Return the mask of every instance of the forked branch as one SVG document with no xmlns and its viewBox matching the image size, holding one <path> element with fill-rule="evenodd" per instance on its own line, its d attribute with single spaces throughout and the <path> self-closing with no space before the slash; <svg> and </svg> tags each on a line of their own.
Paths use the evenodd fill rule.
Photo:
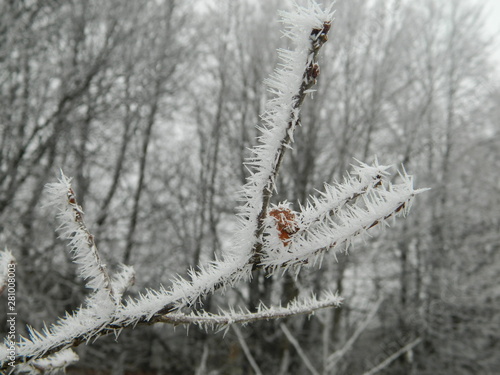
<svg viewBox="0 0 500 375">
<path fill-rule="evenodd" d="M 239 228 L 235 233 L 232 247 L 219 259 L 189 271 L 190 280 L 175 278 L 170 289 L 147 290 L 136 299 L 123 300 L 122 295 L 135 280 L 133 268 L 123 266 L 118 276 L 111 277 L 98 251 L 94 238 L 83 220 L 83 210 L 78 204 L 69 179 L 62 175 L 58 183 L 48 185 L 52 203 L 58 207 L 58 216 L 62 223 L 59 229 L 61 236 L 69 241 L 74 260 L 92 293 L 82 308 L 57 320 L 55 324 L 41 332 L 29 327 L 29 336 L 17 343 L 15 356 L 11 359 L 7 346 L 0 345 L 0 371 L 12 365 L 22 364 L 18 369 L 50 369 L 59 364 L 64 365 L 75 359 L 66 349 L 110 333 L 118 333 L 125 328 L 154 323 L 183 324 L 195 324 L 205 327 L 226 327 L 234 323 L 245 323 L 265 319 L 275 319 L 300 314 L 310 314 L 317 309 L 340 306 L 341 298 L 332 293 L 327 293 L 320 299 L 313 298 L 300 302 L 293 302 L 285 307 L 260 307 L 256 313 L 232 310 L 215 315 L 200 310 L 185 313 L 201 298 L 218 290 L 231 287 L 240 280 L 248 281 L 254 269 L 274 270 L 313 264 L 330 249 L 342 249 L 356 238 L 372 228 L 408 211 L 413 197 L 421 191 L 413 189 L 411 176 L 403 174 L 401 184 L 391 184 L 388 180 L 388 167 L 361 163 L 344 182 L 325 186 L 320 198 L 314 198 L 299 212 L 294 212 L 284 203 L 270 209 L 276 180 L 287 148 L 291 148 L 297 126 L 300 122 L 300 110 L 305 98 L 319 77 L 318 52 L 327 40 L 332 21 L 331 7 L 325 11 L 310 0 L 308 9 L 296 5 L 293 12 L 281 12 L 286 34 L 295 45 L 295 50 L 278 50 L 282 65 L 266 82 L 274 97 L 269 101 L 260 130 L 259 144 L 253 149 L 253 156 L 246 161 L 251 173 L 242 190 L 241 198 L 244 203 L 239 209 Z"/>
</svg>

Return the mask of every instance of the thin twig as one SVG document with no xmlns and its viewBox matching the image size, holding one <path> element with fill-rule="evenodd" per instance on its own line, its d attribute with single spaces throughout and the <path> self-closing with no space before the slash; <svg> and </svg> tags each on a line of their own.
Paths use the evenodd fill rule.
<svg viewBox="0 0 500 375">
<path fill-rule="evenodd" d="M 195 375 L 204 375 L 206 372 L 206 366 L 209 354 L 209 351 L 208 344 L 206 341 L 203 346 L 203 352 L 200 361 L 200 363 L 196 371 Z"/>
<path fill-rule="evenodd" d="M 319 375 L 319 374 L 310 361 L 307 356 L 302 349 L 300 345 L 288 329 L 284 323 L 280 323 L 280 327 L 281 329 L 284 333 L 287 338 L 294 347 L 306 366 L 313 375 Z"/>
<path fill-rule="evenodd" d="M 100 271 L 105 281 L 104 287 L 107 291 L 111 300 L 114 300 L 114 293 L 112 287 L 111 279 L 108 272 L 105 264 L 103 263 L 95 242 L 94 236 L 90 232 L 87 227 L 83 219 L 83 212 L 80 206 L 76 203 L 71 205 L 73 209 L 75 216 L 75 220 L 78 224 L 81 230 L 86 234 L 88 243 L 88 247 L 94 259 L 95 263 L 97 267 Z"/>
<path fill-rule="evenodd" d="M 288 124 L 284 138 L 282 139 L 280 148 L 276 152 L 276 162 L 266 179 L 267 180 L 262 192 L 262 206 L 257 218 L 257 226 L 255 236 L 258 240 L 263 235 L 265 227 L 264 221 L 267 216 L 267 212 L 274 189 L 275 182 L 286 151 L 292 141 L 293 131 L 300 122 L 300 109 L 308 91 L 316 84 L 316 79 L 319 74 L 319 66 L 317 62 L 317 57 L 320 49 L 328 39 L 327 35 L 330 29 L 331 21 L 325 21 L 322 28 L 312 30 L 310 35 L 311 45 L 308 55 L 309 56 L 302 78 L 302 83 L 298 92 L 293 98 Z M 255 266 L 259 263 L 260 255 L 262 248 L 262 242 L 257 242 L 253 247 L 254 261 Z"/>
<path fill-rule="evenodd" d="M 263 375 L 260 369 L 252 355 L 241 332 L 241 331 L 238 326 L 233 325 L 232 327 L 244 352 L 247 359 L 250 364 L 256 375 Z"/>
<path fill-rule="evenodd" d="M 339 307 L 341 303 L 341 298 L 332 294 L 323 300 L 316 300 L 306 301 L 302 303 L 292 303 L 284 307 L 263 308 L 255 313 L 231 313 L 211 314 L 209 313 L 188 315 L 180 313 L 167 314 L 153 318 L 148 324 L 161 323 L 166 323 L 176 325 L 183 324 L 216 325 L 221 326 L 238 323 L 240 324 L 262 320 L 280 319 L 292 316 L 304 314 L 310 314 L 317 310 L 332 307 Z"/>
<path fill-rule="evenodd" d="M 326 371 L 333 369 L 343 356 L 351 349 L 355 342 L 364 331 L 375 316 L 380 306 L 384 299 L 382 295 L 373 307 L 365 319 L 362 324 L 360 324 L 356 330 L 351 336 L 344 346 L 340 349 L 331 354 L 327 359 Z"/>
<path fill-rule="evenodd" d="M 417 345 L 422 342 L 422 338 L 419 337 L 396 352 L 383 361 L 378 365 L 369 371 L 364 373 L 363 375 L 373 375 L 381 371 L 382 370 L 403 354 L 407 352 Z"/>
<path fill-rule="evenodd" d="M 102 260 L 96 245 L 94 236 L 91 233 L 84 220 L 84 213 L 82 208 L 78 203 L 75 193 L 71 185 L 71 179 L 67 178 L 61 171 L 61 175 L 60 184 L 64 185 L 66 189 L 66 204 L 71 211 L 74 222 L 83 236 L 82 242 L 78 237 L 78 231 L 71 232 L 69 229 L 65 235 L 68 238 L 75 254 L 78 254 L 80 246 L 86 246 L 93 259 L 94 263 L 100 274 L 104 283 L 103 287 L 108 294 L 110 299 L 116 303 L 110 277 L 106 266 Z M 63 222 L 62 228 L 69 228 L 71 224 Z M 81 270 L 85 269 L 89 265 L 82 265 Z"/>
</svg>

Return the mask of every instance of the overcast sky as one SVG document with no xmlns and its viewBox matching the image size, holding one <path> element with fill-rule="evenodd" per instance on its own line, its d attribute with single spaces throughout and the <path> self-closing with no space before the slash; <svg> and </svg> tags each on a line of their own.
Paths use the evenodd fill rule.
<svg viewBox="0 0 500 375">
<path fill-rule="evenodd" d="M 488 28 L 492 34 L 497 36 L 496 41 L 494 52 L 494 57 L 497 63 L 498 63 L 496 71 L 497 73 L 497 77 L 496 82 L 500 81 L 500 0 L 483 0 L 487 2 L 488 12 L 487 11 L 488 19 Z"/>
<path fill-rule="evenodd" d="M 490 19 L 489 23 L 490 22 L 492 29 L 497 31 L 498 33 L 500 26 L 500 0 L 486 0 L 490 9 L 491 12 L 489 13 Z"/>
</svg>

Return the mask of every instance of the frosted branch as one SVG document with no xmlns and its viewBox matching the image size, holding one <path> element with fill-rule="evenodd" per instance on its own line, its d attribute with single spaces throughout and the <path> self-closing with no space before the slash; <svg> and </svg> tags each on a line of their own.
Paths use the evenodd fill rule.
<svg viewBox="0 0 500 375">
<path fill-rule="evenodd" d="M 120 300 L 127 289 L 132 286 L 135 282 L 135 272 L 134 268 L 130 266 L 122 265 L 121 268 L 121 272 L 114 277 L 111 282 L 111 286 L 117 300 Z"/>
<path fill-rule="evenodd" d="M 78 203 L 74 192 L 71 185 L 71 179 L 67 178 L 61 171 L 61 177 L 57 183 L 48 184 L 46 187 L 49 194 L 49 206 L 55 206 L 58 210 L 57 216 L 61 223 L 58 229 L 61 238 L 69 240 L 69 244 L 74 261 L 78 268 L 80 276 L 86 281 L 86 286 L 91 289 L 96 293 L 97 301 L 107 297 L 114 302 L 113 292 L 110 278 L 106 266 L 102 261 L 95 243 L 94 237 L 88 229 L 84 221 L 84 214 L 82 208 Z"/>
<path fill-rule="evenodd" d="M 285 26 L 284 35 L 290 38 L 295 47 L 295 50 L 279 50 L 280 66 L 266 82 L 270 92 L 276 96 L 268 102 L 267 110 L 262 117 L 263 124 L 260 129 L 259 145 L 253 148 L 253 156 L 247 160 L 246 164 L 249 168 L 251 175 L 243 189 L 242 198 L 246 203 L 240 207 L 241 225 L 239 239 L 243 239 L 240 246 L 236 251 L 253 257 L 252 263 L 258 264 L 262 245 L 261 240 L 271 198 L 275 189 L 275 182 L 286 150 L 293 141 L 293 135 L 297 125 L 300 121 L 300 108 L 311 87 L 315 84 L 319 73 L 319 66 L 317 62 L 317 56 L 320 49 L 327 40 L 327 35 L 330 29 L 333 15 L 330 8 L 323 10 L 315 3 L 309 2 L 309 8 L 300 7 L 296 4 L 293 12 L 281 12 L 282 20 Z"/>
<path fill-rule="evenodd" d="M 242 324 L 262 320 L 278 319 L 301 314 L 310 314 L 317 310 L 330 307 L 338 307 L 342 302 L 342 298 L 331 292 L 326 292 L 320 300 L 315 297 L 303 300 L 294 300 L 285 307 L 267 307 L 262 304 L 258 307 L 257 311 L 253 313 L 241 310 L 237 312 L 233 310 L 216 314 L 204 312 L 194 312 L 190 314 L 184 314 L 179 312 L 162 315 L 156 315 L 149 320 L 143 319 L 139 321 L 132 319 L 126 322 L 121 322 L 108 316 L 100 316 L 92 309 L 82 309 L 71 315 L 67 315 L 49 328 L 45 328 L 40 332 L 28 326 L 29 338 L 22 338 L 17 347 L 15 363 L 32 362 L 37 359 L 90 340 L 99 336 L 108 334 L 112 332 L 119 333 L 121 329 L 139 324 L 169 323 L 174 325 L 185 324 L 195 324 L 205 328 L 221 328 L 238 323 Z M 4 345 L 0 349 L 0 358 L 5 366 L 6 349 Z M 127 307 L 122 307 L 121 313 L 126 315 Z"/>
<path fill-rule="evenodd" d="M 262 246 L 261 237 L 264 231 L 264 223 L 277 174 L 284 154 L 293 138 L 292 136 L 299 119 L 300 107 L 309 89 L 313 86 L 319 73 L 316 59 L 320 48 L 326 41 L 332 18 L 331 9 L 324 11 L 317 5 L 311 2 L 308 9 L 296 5 L 295 12 L 282 12 L 285 33 L 292 41 L 295 46 L 294 50 L 279 50 L 282 65 L 266 83 L 275 96 L 268 104 L 267 112 L 263 115 L 263 125 L 261 129 L 260 144 L 253 149 L 254 156 L 246 161 L 252 173 L 243 189 L 242 198 L 246 203 L 240 208 L 240 228 L 235 236 L 233 250 L 220 260 L 190 272 L 191 280 L 177 279 L 170 291 L 149 292 L 137 301 L 129 301 L 127 310 L 134 310 L 132 315 L 138 319 L 153 317 L 152 313 L 165 314 L 186 306 L 190 306 L 197 300 L 218 289 L 230 286 L 243 279 L 248 280 L 252 270 L 260 266 L 260 255 Z M 130 321 L 130 314 L 122 318 Z"/>
<path fill-rule="evenodd" d="M 91 339 L 110 332 L 109 327 L 114 320 L 113 315 L 109 313 L 105 305 L 102 311 L 93 307 L 91 308 L 82 308 L 71 314 L 67 313 L 64 317 L 58 319 L 57 322 L 49 327 L 45 327 L 40 331 L 28 326 L 28 337 L 21 337 L 16 349 L 16 356 L 15 363 L 29 362 L 58 352 L 67 348 L 76 346 Z M 3 354 L 0 358 L 3 370 L 7 363 Z M 1 354 L 6 347 L 1 347 L 0 352 Z"/>
<path fill-rule="evenodd" d="M 78 361 L 79 359 L 78 355 L 74 351 L 70 349 L 66 349 L 57 353 L 46 358 L 40 359 L 33 361 L 29 364 L 25 364 L 19 365 L 18 371 L 24 373 L 32 374 L 33 375 L 46 374 L 48 375 L 55 374 L 61 371 L 65 371 L 66 367 Z"/>
<path fill-rule="evenodd" d="M 408 213 L 414 197 L 427 189 L 414 190 L 412 177 L 401 173 L 403 183 L 395 185 L 382 179 L 372 189 L 366 189 L 361 193 L 356 192 L 359 186 L 341 185 L 338 191 L 335 186 L 327 185 L 323 200 L 316 200 L 305 209 L 306 223 L 303 227 L 298 219 L 298 233 L 293 235 L 287 244 L 280 243 L 271 231 L 262 265 L 271 270 L 314 263 L 328 250 L 349 247 L 352 241 L 366 233 L 370 229 L 377 226 L 389 226 L 389 219 Z M 357 195 L 357 199 L 339 209 L 332 209 L 332 202 L 337 202 L 336 197 Z"/>
<path fill-rule="evenodd" d="M 337 294 L 327 293 L 320 299 L 313 298 L 292 302 L 285 307 L 271 307 L 259 306 L 257 311 L 234 310 L 213 314 L 201 311 L 181 312 L 194 307 L 198 300 L 218 290 L 231 287 L 240 280 L 249 281 L 253 270 L 263 268 L 271 272 L 276 269 L 315 263 L 326 251 L 346 246 L 373 227 L 387 225 L 388 220 L 409 210 L 413 197 L 424 190 L 414 190 L 411 176 L 402 173 L 402 184 L 390 184 L 386 166 L 360 164 L 342 183 L 327 185 L 319 198 L 314 197 L 298 212 L 293 212 L 287 202 L 271 206 L 271 199 L 276 188 L 275 184 L 286 150 L 292 146 L 295 130 L 300 121 L 301 104 L 319 77 L 318 52 L 327 39 L 333 16 L 330 8 L 323 10 L 311 0 L 307 8 L 296 5 L 293 12 L 281 12 L 285 29 L 284 34 L 293 42 L 294 50 L 279 50 L 280 66 L 266 82 L 269 90 L 273 95 L 266 108 L 260 129 L 259 143 L 252 151 L 254 155 L 245 162 L 252 173 L 240 194 L 244 203 L 239 209 L 239 228 L 235 234 L 233 246 L 222 258 L 190 270 L 188 278 L 176 277 L 169 289 L 162 288 L 145 290 L 138 298 L 123 299 L 123 294 L 136 278 L 132 267 L 123 266 L 120 273 L 111 278 L 100 256 L 93 236 L 84 222 L 84 214 L 76 199 L 70 179 L 62 174 L 59 182 L 47 185 L 51 204 L 59 209 L 57 216 L 61 223 L 58 229 L 61 237 L 69 241 L 73 261 L 77 264 L 79 274 L 93 292 L 83 307 L 57 320 L 54 324 L 39 331 L 28 327 L 28 338 L 22 337 L 17 345 L 14 363 L 32 371 L 50 372 L 54 369 L 64 367 L 77 358 L 66 349 L 111 333 L 119 334 L 122 329 L 142 324 L 164 323 L 173 324 L 195 324 L 203 327 L 226 328 L 235 323 L 247 323 L 260 320 L 275 319 L 301 314 L 310 314 L 319 309 L 339 306 L 342 300 Z M 5 271 L 13 259 L 8 251 L 0 254 L 0 290 L 5 284 Z M 7 368 L 7 345 L 0 345 L 0 371 Z M 293 344 L 290 332 L 282 327 Z"/>
<path fill-rule="evenodd" d="M 325 192 L 318 191 L 320 198 L 311 196 L 305 207 L 302 209 L 300 223 L 300 227 L 302 231 L 306 230 L 314 223 L 324 219 L 328 216 L 334 216 L 346 205 L 353 202 L 362 195 L 368 193 L 382 184 L 384 178 L 389 176 L 388 170 L 391 166 L 382 166 L 375 162 L 372 166 L 360 162 L 359 166 L 353 165 L 353 172 L 346 177 L 342 183 L 338 183 L 331 185 L 325 184 Z"/>
<path fill-rule="evenodd" d="M 262 304 L 259 305 L 256 312 L 251 313 L 248 311 L 241 310 L 238 312 L 234 310 L 224 311 L 218 314 L 214 314 L 206 312 L 194 312 L 190 314 L 174 313 L 155 318 L 155 322 L 167 323 L 176 325 L 183 324 L 195 324 L 205 328 L 223 328 L 233 324 L 243 324 L 263 320 L 271 320 L 280 319 L 296 315 L 311 314 L 320 309 L 332 307 L 339 307 L 343 300 L 340 296 L 331 292 L 326 292 L 322 298 L 318 299 L 314 296 L 304 300 L 295 300 L 291 302 L 285 307 L 267 307 Z"/>
</svg>

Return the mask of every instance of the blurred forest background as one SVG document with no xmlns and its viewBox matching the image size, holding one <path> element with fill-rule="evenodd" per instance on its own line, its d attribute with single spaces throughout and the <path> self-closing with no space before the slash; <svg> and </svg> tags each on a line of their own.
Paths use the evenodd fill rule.
<svg viewBox="0 0 500 375">
<path fill-rule="evenodd" d="M 244 339 L 263 374 L 312 374 L 301 357 L 305 355 L 321 374 L 364 374 L 409 344 L 418 343 L 384 368 L 380 374 L 500 374 L 500 360 L 500 93 L 494 55 L 500 46 L 493 32 L 485 28 L 488 9 L 484 1 L 450 0 L 337 0 L 335 21 L 320 58 L 321 73 L 314 99 L 305 103 L 293 150 L 287 157 L 278 182 L 280 200 L 303 201 L 324 183 L 341 179 L 355 159 L 400 165 L 416 177 L 416 186 L 433 188 L 418 198 L 408 218 L 354 246 L 347 255 L 327 256 L 320 269 L 304 270 L 296 280 L 291 276 L 268 278 L 256 273 L 253 282 L 228 293 L 233 304 L 253 309 L 260 303 L 284 303 L 304 292 L 337 289 L 345 299 L 344 307 L 277 322 L 260 322 L 222 334 L 160 325 L 121 332 L 120 338 L 106 337 L 77 350 L 82 359 L 68 374 L 253 374 L 240 343 Z M 170 277 L 223 251 L 235 226 L 236 195 L 247 175 L 243 162 L 256 138 L 256 128 L 268 96 L 263 81 L 276 66 L 276 48 L 284 46 L 276 9 L 287 9 L 289 2 L 278 0 L 154 0 L 60 1 L 0 0 L 0 245 L 10 247 L 17 259 L 18 333 L 27 322 L 37 328 L 81 304 L 85 292 L 63 241 L 55 233 L 55 213 L 44 205 L 44 184 L 55 181 L 61 168 L 74 179 L 75 191 L 110 269 L 122 263 L 134 265 L 138 278 L 132 293 L 167 283 Z M 300 345 L 300 354 L 279 325 L 283 322 Z M 0 303 L 0 316 L 4 316 L 7 303 Z"/>
</svg>

